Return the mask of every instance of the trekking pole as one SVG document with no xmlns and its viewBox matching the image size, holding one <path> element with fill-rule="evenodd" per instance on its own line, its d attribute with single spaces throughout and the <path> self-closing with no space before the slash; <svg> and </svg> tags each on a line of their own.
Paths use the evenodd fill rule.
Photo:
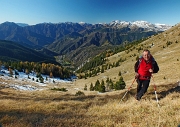
<svg viewBox="0 0 180 127">
<path fill-rule="evenodd" d="M 120 102 L 122 102 L 122 101 L 128 92 L 129 90 L 130 92 L 130 88 L 131 90 L 133 83 L 134 85 L 134 81 L 137 79 L 135 77 L 132 83 L 128 89 L 123 96 Z"/>
<path fill-rule="evenodd" d="M 156 85 L 155 84 L 153 75 L 152 74 L 153 84 L 154 82 L 154 87 L 155 95 L 158 106 L 159 107 L 160 107 L 158 98 L 156 90 Z"/>
</svg>

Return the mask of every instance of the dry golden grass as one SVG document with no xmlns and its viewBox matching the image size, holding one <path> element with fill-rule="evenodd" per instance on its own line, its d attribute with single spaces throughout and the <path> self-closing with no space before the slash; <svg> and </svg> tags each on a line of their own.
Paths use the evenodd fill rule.
<svg viewBox="0 0 180 127">
<path fill-rule="evenodd" d="M 120 100 L 124 94 L 125 90 L 119 94 L 118 93 L 111 95 L 95 95 L 75 96 L 71 94 L 66 94 L 62 92 L 52 91 L 48 90 L 40 91 L 29 92 L 25 91 L 19 91 L 7 88 L 1 88 L 0 93 L 0 123 L 5 127 L 58 127 L 105 127 L 146 127 L 146 126 L 153 127 L 176 127 L 180 122 L 180 111 L 179 107 L 180 103 L 180 87 L 177 83 L 175 84 L 171 84 L 158 87 L 158 96 L 160 100 L 160 109 L 157 105 L 153 88 L 151 86 L 148 91 L 143 97 L 141 101 L 137 101 L 134 99 L 135 89 L 132 89 L 121 103 Z"/>
<path fill-rule="evenodd" d="M 140 55 L 137 50 L 133 50 L 129 53 L 123 52 L 114 55 L 108 58 L 110 62 L 115 62 L 121 57 L 128 59 L 118 67 L 107 70 L 103 74 L 99 74 L 98 76 L 86 79 L 79 79 L 72 83 L 67 84 L 65 83 L 49 84 L 46 90 L 38 91 L 20 91 L 4 87 L 8 84 L 19 83 L 18 81 L 11 79 L 0 79 L 0 122 L 3 127 L 177 127 L 180 122 L 180 87 L 178 82 L 180 79 L 180 60 L 180 54 L 179 50 L 180 46 L 180 25 L 176 25 L 171 29 L 148 39 L 143 44 L 144 48 L 153 44 L 155 45 L 150 48 L 152 53 L 159 65 L 160 71 L 154 75 L 154 82 L 152 81 L 147 93 L 145 94 L 140 102 L 135 100 L 134 97 L 136 89 L 136 83 L 134 83 L 133 87 L 122 102 L 120 101 L 126 90 L 108 92 L 101 94 L 97 92 L 83 91 L 84 85 L 88 85 L 88 89 L 91 82 L 95 83 L 97 79 L 104 80 L 108 77 L 115 81 L 118 80 L 118 74 L 120 70 L 128 88 L 130 86 L 134 78 L 134 72 L 133 68 L 135 61 L 135 57 L 130 57 L 130 55 L 134 54 Z M 160 109 L 157 105 L 153 87 L 154 83 L 157 85 L 157 92 L 160 103 Z M 68 89 L 68 92 L 53 91 L 49 89 L 55 87 L 60 88 L 64 87 Z M 75 96 L 75 93 L 79 90 L 84 92 L 86 96 Z M 166 44 L 167 40 L 173 42 L 169 47 L 163 48 Z M 178 43 L 174 43 L 177 39 Z M 37 84 L 30 84 L 35 86 Z"/>
</svg>

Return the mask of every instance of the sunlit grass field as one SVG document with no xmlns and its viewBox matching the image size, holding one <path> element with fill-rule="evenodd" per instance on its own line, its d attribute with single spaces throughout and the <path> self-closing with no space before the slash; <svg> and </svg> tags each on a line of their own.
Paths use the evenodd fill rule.
<svg viewBox="0 0 180 127">
<path fill-rule="evenodd" d="M 141 101 L 137 101 L 134 99 L 135 89 L 131 89 L 126 96 L 123 101 L 120 101 L 126 90 L 120 91 L 118 94 L 117 92 L 113 94 L 87 95 L 76 96 L 73 94 L 67 94 L 66 92 L 54 91 L 50 90 L 36 91 L 31 92 L 27 91 L 19 91 L 7 88 L 1 88 L 0 93 L 0 122 L 3 127 L 176 127 L 180 122 L 180 89 L 177 83 L 173 84 L 159 85 L 157 94 L 158 94 L 159 101 L 160 107 L 158 107 L 155 96 L 153 86 L 150 86 L 148 91 L 143 97 Z"/>
</svg>

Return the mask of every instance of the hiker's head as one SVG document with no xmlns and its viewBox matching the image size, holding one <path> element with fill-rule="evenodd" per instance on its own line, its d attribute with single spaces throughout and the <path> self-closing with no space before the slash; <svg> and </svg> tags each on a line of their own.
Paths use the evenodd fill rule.
<svg viewBox="0 0 180 127">
<path fill-rule="evenodd" d="M 142 55 L 143 57 L 146 61 L 149 60 L 151 55 L 149 50 L 148 49 L 144 49 L 146 50 L 143 50 L 143 54 Z"/>
</svg>

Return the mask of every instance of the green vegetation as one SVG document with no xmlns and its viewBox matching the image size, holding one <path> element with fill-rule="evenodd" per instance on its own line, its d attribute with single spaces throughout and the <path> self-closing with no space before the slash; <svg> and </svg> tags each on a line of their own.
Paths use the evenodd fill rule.
<svg viewBox="0 0 180 127">
<path fill-rule="evenodd" d="M 137 47 L 137 45 L 147 39 L 142 39 L 140 40 L 125 44 L 121 44 L 121 45 L 113 49 L 108 49 L 110 50 L 105 51 L 91 59 L 87 62 L 78 70 L 76 72 L 79 79 L 83 78 L 87 79 L 88 77 L 92 77 L 97 75 L 99 73 L 104 73 L 106 69 L 107 70 L 111 68 L 120 66 L 121 62 L 127 61 L 126 60 L 126 58 L 122 58 L 120 57 L 118 61 L 111 63 L 107 63 L 108 61 L 107 57 L 111 56 L 119 52 L 126 51 L 127 54 L 133 50 L 134 49 L 138 50 L 139 53 L 142 49 L 143 51 L 143 45 L 141 45 Z M 139 57 L 135 54 L 133 54 L 132 57 Z M 136 47 L 138 48 L 135 48 Z"/>
<path fill-rule="evenodd" d="M 63 87 L 64 88 L 51 88 L 51 90 L 59 91 L 63 91 L 64 92 L 69 91 L 67 89 Z"/>
<path fill-rule="evenodd" d="M 84 96 L 85 95 L 84 92 L 80 91 L 79 91 L 77 92 L 76 92 L 75 96 Z"/>
<path fill-rule="evenodd" d="M 126 84 L 125 83 L 123 79 L 123 77 L 120 77 L 119 81 L 117 81 L 114 85 L 114 89 L 116 90 L 120 90 L 125 89 Z"/>
<path fill-rule="evenodd" d="M 41 62 L 48 63 L 60 64 L 55 61 L 55 60 L 56 59 L 47 55 L 45 55 L 32 49 L 25 47 L 15 42 L 8 41 L 2 40 L 0 40 L 0 60 L 5 61 L 25 61 L 38 62 L 43 63 Z"/>
<path fill-rule="evenodd" d="M 1 62 L 0 60 L 1 65 L 3 65 L 7 68 L 15 70 L 18 70 L 20 72 L 26 72 L 24 73 L 29 74 L 29 72 L 35 72 L 37 76 L 37 78 L 41 77 L 40 78 L 41 83 L 44 79 L 43 80 L 41 74 L 48 75 L 52 78 L 53 77 L 58 77 L 64 79 L 64 78 L 68 78 L 73 74 L 70 71 L 65 68 L 64 68 L 61 66 L 53 64 L 40 63 L 32 62 L 26 62 L 28 61 L 24 62 L 15 61 Z"/>
<path fill-rule="evenodd" d="M 105 61 L 105 53 L 101 53 L 101 54 L 95 57 L 85 64 L 82 68 L 77 71 L 77 73 L 86 72 L 84 71 L 91 70 L 93 68 L 94 68 L 101 65 L 105 63 L 106 59 Z"/>
<path fill-rule="evenodd" d="M 120 90 L 125 89 L 126 84 L 125 83 L 122 76 L 120 76 L 119 81 L 118 81 L 115 83 L 113 83 L 112 79 L 107 78 L 105 83 L 104 80 L 101 80 L 101 84 L 99 80 L 96 81 L 94 87 L 92 83 L 90 85 L 90 91 L 98 91 L 102 93 L 107 91 L 114 90 L 112 89 L 116 90 Z"/>
</svg>

